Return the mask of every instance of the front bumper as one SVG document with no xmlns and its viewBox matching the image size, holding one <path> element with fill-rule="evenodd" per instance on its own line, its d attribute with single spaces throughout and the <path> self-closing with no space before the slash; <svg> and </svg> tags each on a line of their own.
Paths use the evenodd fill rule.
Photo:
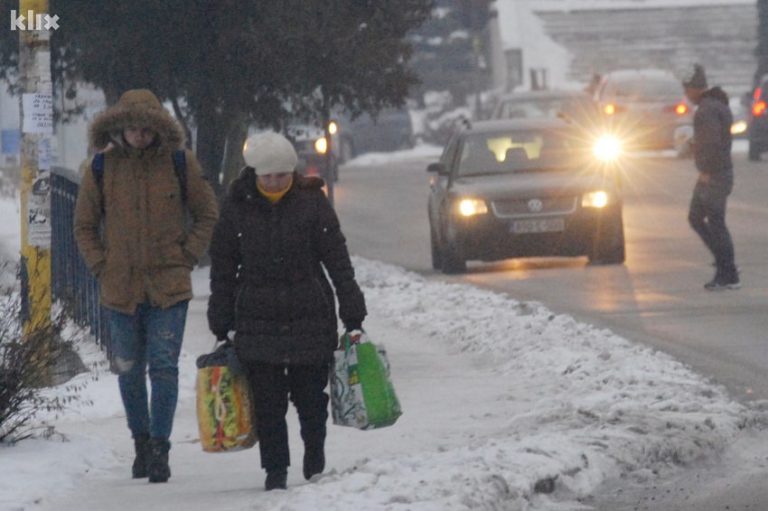
<svg viewBox="0 0 768 511">
<path fill-rule="evenodd" d="M 514 257 L 547 256 L 579 256 L 592 254 L 596 247 L 602 243 L 614 238 L 621 229 L 621 204 L 613 204 L 600 209 L 576 207 L 573 212 L 561 215 L 514 217 L 499 217 L 492 213 L 466 218 L 456 217 L 452 219 L 447 241 L 457 248 L 463 257 L 468 260 L 494 261 Z M 516 228 L 515 222 L 519 220 L 532 221 L 533 229 L 548 228 L 557 223 L 562 219 L 563 230 L 552 232 L 515 232 Z"/>
</svg>

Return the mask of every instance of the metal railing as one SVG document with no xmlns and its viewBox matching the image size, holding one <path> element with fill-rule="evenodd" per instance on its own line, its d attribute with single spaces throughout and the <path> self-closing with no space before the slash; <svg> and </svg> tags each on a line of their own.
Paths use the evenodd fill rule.
<svg viewBox="0 0 768 511">
<path fill-rule="evenodd" d="M 95 338 L 109 353 L 110 349 L 107 314 L 100 304 L 98 283 L 86 266 L 76 246 L 73 227 L 75 204 L 79 188 L 80 176 L 73 170 L 60 167 L 53 167 L 51 175 L 51 214 L 52 230 L 51 245 L 52 269 L 52 287 L 53 299 L 59 301 L 68 315 L 80 326 L 89 327 L 91 333 Z"/>
</svg>

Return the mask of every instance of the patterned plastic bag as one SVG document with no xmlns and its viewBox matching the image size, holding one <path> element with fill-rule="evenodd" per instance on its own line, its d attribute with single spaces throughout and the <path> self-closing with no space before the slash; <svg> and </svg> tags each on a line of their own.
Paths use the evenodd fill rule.
<svg viewBox="0 0 768 511">
<path fill-rule="evenodd" d="M 340 342 L 341 348 L 334 353 L 334 363 L 331 370 L 331 392 L 332 414 L 334 424 L 353 427 L 364 430 L 385 427 L 394 424 L 402 412 L 391 380 L 388 359 L 383 347 L 374 345 L 365 332 L 344 333 Z"/>
<path fill-rule="evenodd" d="M 228 452 L 242 450 L 254 446 L 257 442 L 250 387 L 238 364 L 233 345 L 227 342 L 217 348 L 214 352 L 198 357 L 197 362 L 198 371 L 196 389 L 198 422 L 201 444 L 205 452 Z"/>
</svg>

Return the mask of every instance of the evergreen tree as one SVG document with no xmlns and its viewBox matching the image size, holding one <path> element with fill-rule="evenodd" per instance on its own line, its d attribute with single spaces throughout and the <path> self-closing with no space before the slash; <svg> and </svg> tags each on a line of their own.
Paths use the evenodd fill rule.
<svg viewBox="0 0 768 511">
<path fill-rule="evenodd" d="M 235 0 L 116 0 L 107 7 L 95 7 L 89 0 L 50 0 L 49 12 L 60 16 L 59 27 L 51 39 L 54 80 L 67 76 L 69 81 L 88 81 L 104 90 L 108 103 L 114 102 L 124 90 L 139 87 L 151 88 L 162 100 L 170 100 L 181 120 L 189 119 L 196 127 L 196 152 L 213 185 L 217 188 L 228 135 L 232 149 L 241 146 L 245 135 L 244 124 L 279 127 L 294 116 L 326 121 L 334 108 L 343 108 L 355 115 L 365 111 L 375 113 L 385 106 L 402 104 L 410 86 L 417 82 L 416 74 L 408 68 L 412 48 L 404 36 L 428 18 L 433 0 Z M 18 32 L 0 31 L 0 76 L 13 77 L 18 51 Z M 0 7 L 5 13 L 18 7 L 14 0 L 0 0 Z"/>
</svg>

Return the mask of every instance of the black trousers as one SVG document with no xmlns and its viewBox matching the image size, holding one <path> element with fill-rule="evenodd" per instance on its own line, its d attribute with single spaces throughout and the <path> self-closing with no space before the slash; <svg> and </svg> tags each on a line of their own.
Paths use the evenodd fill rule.
<svg viewBox="0 0 768 511">
<path fill-rule="evenodd" d="M 699 181 L 695 186 L 690 205 L 688 219 L 691 226 L 714 256 L 718 276 L 727 277 L 735 276 L 737 270 L 734 261 L 734 249 L 731 236 L 726 226 L 725 221 L 727 198 L 731 190 L 731 186 L 723 186 L 703 183 Z"/>
<path fill-rule="evenodd" d="M 323 447 L 326 435 L 327 409 L 329 396 L 323 391 L 328 382 L 329 368 L 328 364 L 318 365 L 279 365 L 257 362 L 244 364 L 253 392 L 254 409 L 256 418 L 262 467 L 268 471 L 284 469 L 290 465 L 290 457 L 286 416 L 289 398 L 297 409 L 300 425 L 301 436 L 305 445 L 305 450 L 308 446 Z"/>
</svg>

